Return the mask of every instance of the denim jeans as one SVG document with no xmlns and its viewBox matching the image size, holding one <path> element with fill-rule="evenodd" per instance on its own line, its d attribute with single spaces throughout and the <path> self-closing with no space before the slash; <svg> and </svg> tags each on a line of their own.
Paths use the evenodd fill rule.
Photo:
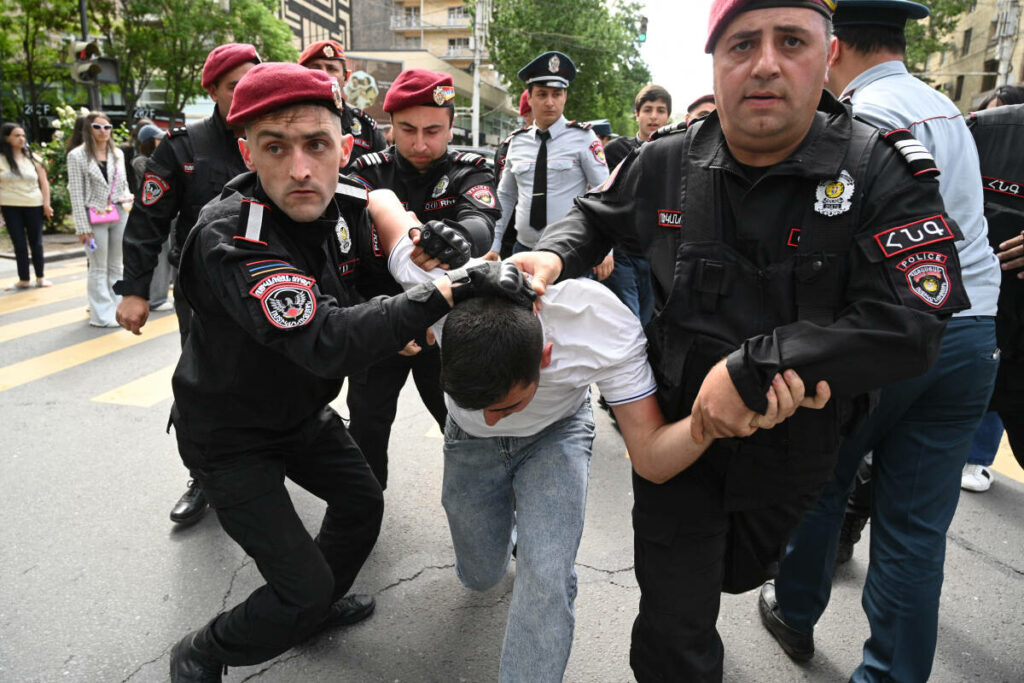
<svg viewBox="0 0 1024 683">
<path fill-rule="evenodd" d="M 97 247 L 88 257 L 87 293 L 90 309 L 90 324 L 98 326 L 116 325 L 115 313 L 121 297 L 113 292 L 113 285 L 122 278 L 123 269 L 122 252 L 122 242 L 129 211 L 116 204 L 119 217 L 117 221 L 101 225 L 90 226 L 92 230 Z"/>
<path fill-rule="evenodd" d="M 514 544 L 518 544 L 514 585 L 500 663 L 500 682 L 561 682 L 568 660 L 574 632 L 574 600 L 578 589 L 574 565 L 583 527 L 594 427 L 590 401 L 586 400 L 576 413 L 531 436 L 478 438 L 468 435 L 449 416 L 445 432 L 445 459 L 442 500 L 448 520 L 456 556 L 456 571 L 464 586 L 483 591 L 495 585 L 506 574 Z"/>
<path fill-rule="evenodd" d="M 967 461 L 970 464 L 989 466 L 993 463 L 1003 436 L 1004 426 L 999 414 L 993 410 L 985 414 L 975 434 Z"/>
<path fill-rule="evenodd" d="M 650 263 L 644 258 L 627 254 L 617 249 L 614 253 L 614 269 L 611 275 L 603 281 L 604 285 L 614 292 L 619 299 L 637 316 L 644 326 L 650 322 L 653 312 L 653 290 L 651 282 Z"/>
<path fill-rule="evenodd" d="M 947 325 L 937 361 L 926 374 L 883 388 L 879 405 L 863 427 L 842 444 L 834 476 L 793 534 L 776 578 L 776 592 L 783 621 L 798 631 L 811 632 L 828 602 L 838 539 L 848 495 L 863 454 L 873 450 L 872 474 L 870 560 L 862 598 L 871 633 L 863 648 L 863 660 L 850 679 L 856 683 L 875 681 L 925 682 L 930 674 L 936 643 L 939 601 L 943 578 L 946 535 L 959 500 L 961 475 L 977 427 L 987 408 L 999 363 L 993 318 L 955 317 Z"/>
</svg>

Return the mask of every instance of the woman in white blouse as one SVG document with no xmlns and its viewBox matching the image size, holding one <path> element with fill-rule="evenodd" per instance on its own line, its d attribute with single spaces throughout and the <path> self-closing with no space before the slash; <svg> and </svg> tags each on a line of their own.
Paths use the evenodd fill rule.
<svg viewBox="0 0 1024 683">
<path fill-rule="evenodd" d="M 15 251 L 19 279 L 6 289 L 26 289 L 31 286 L 29 254 L 31 250 L 31 261 L 36 277 L 35 287 L 51 286 L 50 282 L 44 278 L 44 265 L 42 235 L 44 217 L 49 218 L 54 214 L 50 204 L 50 189 L 45 169 L 38 158 L 29 149 L 24 129 L 16 124 L 6 123 L 0 126 L 0 209 Z"/>
<path fill-rule="evenodd" d="M 99 111 L 86 115 L 83 125 L 83 143 L 69 151 L 67 158 L 68 180 L 76 233 L 88 252 L 89 266 L 87 288 L 90 310 L 90 325 L 101 327 L 119 327 L 114 316 L 120 298 L 113 292 L 113 285 L 122 277 L 122 240 L 132 197 L 128 186 L 123 154 L 112 142 L 112 126 L 108 117 Z"/>
</svg>

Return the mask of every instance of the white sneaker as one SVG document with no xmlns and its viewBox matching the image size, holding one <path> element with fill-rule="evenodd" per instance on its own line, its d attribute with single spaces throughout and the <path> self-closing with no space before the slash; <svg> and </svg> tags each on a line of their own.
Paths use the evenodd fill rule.
<svg viewBox="0 0 1024 683">
<path fill-rule="evenodd" d="M 962 470 L 961 489 L 977 492 L 982 492 L 986 491 L 991 487 L 993 479 L 993 475 L 988 467 L 981 465 L 967 463 Z"/>
<path fill-rule="evenodd" d="M 157 306 L 152 308 L 153 311 L 166 311 L 174 309 L 174 304 L 173 299 L 169 298 Z"/>
</svg>

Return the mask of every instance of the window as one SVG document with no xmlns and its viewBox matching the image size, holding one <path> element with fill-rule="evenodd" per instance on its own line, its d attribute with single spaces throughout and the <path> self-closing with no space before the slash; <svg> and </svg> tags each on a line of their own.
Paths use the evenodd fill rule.
<svg viewBox="0 0 1024 683">
<path fill-rule="evenodd" d="M 448 38 L 448 54 L 451 56 L 459 56 L 468 54 L 470 50 L 470 41 L 469 37 Z"/>
<path fill-rule="evenodd" d="M 964 31 L 963 43 L 961 51 L 961 57 L 965 56 L 969 54 L 972 35 L 972 29 L 968 29 Z"/>
<path fill-rule="evenodd" d="M 951 99 L 958 102 L 961 98 L 963 93 L 964 76 L 960 75 L 962 76 L 957 76 L 953 95 Z"/>
<path fill-rule="evenodd" d="M 993 90 L 996 86 L 997 73 L 999 66 L 998 60 L 988 60 L 984 62 L 983 70 L 989 74 L 982 77 L 981 91 L 986 91 Z"/>
<path fill-rule="evenodd" d="M 468 7 L 464 6 L 448 7 L 448 24 L 458 24 L 462 23 L 469 18 Z"/>
</svg>

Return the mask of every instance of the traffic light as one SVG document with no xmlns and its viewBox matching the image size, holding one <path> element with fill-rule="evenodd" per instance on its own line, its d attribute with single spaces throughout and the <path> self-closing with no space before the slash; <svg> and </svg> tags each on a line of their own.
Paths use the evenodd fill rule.
<svg viewBox="0 0 1024 683">
<path fill-rule="evenodd" d="M 647 40 L 647 36 L 648 18 L 644 16 L 645 17 L 641 17 L 640 26 L 639 32 L 636 38 L 637 42 L 644 42 Z"/>
<path fill-rule="evenodd" d="M 72 41 L 70 49 L 70 55 L 72 63 L 71 70 L 71 76 L 74 81 L 81 83 L 96 83 L 96 78 L 101 72 L 102 68 L 96 59 L 101 53 L 98 41 L 92 40 L 90 41 Z"/>
</svg>

